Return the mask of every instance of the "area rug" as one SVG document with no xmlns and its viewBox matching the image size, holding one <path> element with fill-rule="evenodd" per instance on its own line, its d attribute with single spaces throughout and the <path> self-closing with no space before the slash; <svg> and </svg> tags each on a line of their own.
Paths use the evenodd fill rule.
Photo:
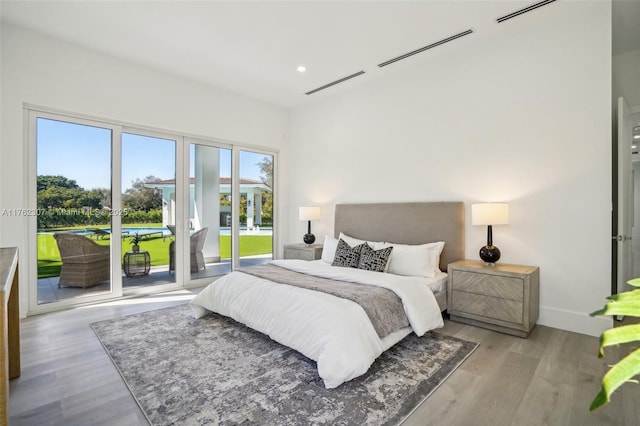
<svg viewBox="0 0 640 426">
<path fill-rule="evenodd" d="M 380 356 L 366 374 L 334 389 L 325 389 L 314 362 L 291 349 L 276 343 L 266 336 L 225 317 L 214 314 L 195 320 L 187 304 L 90 324 L 147 418 L 153 425 L 398 425 L 452 373 L 478 346 L 474 343 L 432 332 L 420 338 L 412 334 Z"/>
</svg>

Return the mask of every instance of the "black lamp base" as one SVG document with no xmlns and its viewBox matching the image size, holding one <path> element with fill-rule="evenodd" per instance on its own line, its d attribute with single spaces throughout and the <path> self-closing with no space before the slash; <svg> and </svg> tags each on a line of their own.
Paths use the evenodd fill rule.
<svg viewBox="0 0 640 426">
<path fill-rule="evenodd" d="M 487 245 L 480 249 L 479 254 L 480 258 L 489 266 L 495 266 L 495 262 L 499 260 L 501 255 L 500 250 L 495 246 L 491 245 Z"/>
<path fill-rule="evenodd" d="M 309 245 L 313 244 L 315 241 L 315 235 L 311 233 L 308 233 L 304 235 L 303 238 L 304 243 L 308 244 Z"/>
</svg>

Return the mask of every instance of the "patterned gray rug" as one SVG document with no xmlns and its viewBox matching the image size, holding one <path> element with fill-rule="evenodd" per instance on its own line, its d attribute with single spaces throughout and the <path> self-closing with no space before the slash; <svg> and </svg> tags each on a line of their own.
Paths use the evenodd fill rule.
<svg viewBox="0 0 640 426">
<path fill-rule="evenodd" d="M 195 321 L 187 304 L 90 324 L 107 351 L 150 423 L 154 425 L 321 425 L 398 425 L 452 373 L 476 348 L 478 344 L 431 332 L 420 338 L 412 334 L 380 356 L 366 374 L 334 389 L 326 390 L 317 373 L 315 362 L 228 318 L 213 314 Z"/>
</svg>

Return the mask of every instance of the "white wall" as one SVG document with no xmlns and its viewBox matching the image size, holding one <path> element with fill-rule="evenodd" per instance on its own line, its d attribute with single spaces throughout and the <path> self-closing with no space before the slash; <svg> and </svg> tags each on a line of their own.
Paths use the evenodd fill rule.
<svg viewBox="0 0 640 426">
<path fill-rule="evenodd" d="M 494 227 L 494 241 L 502 249 L 504 262 L 539 265 L 541 269 L 541 324 L 592 334 L 612 325 L 608 319 L 592 319 L 585 314 L 601 307 L 610 288 L 611 128 L 611 15 L 609 2 L 559 2 L 498 26 L 492 35 L 461 41 L 462 48 L 443 47 L 417 65 L 394 65 L 379 71 L 379 78 L 335 95 L 320 95 L 314 103 L 291 112 L 288 143 L 284 141 L 288 113 L 279 108 L 155 71 L 5 25 L 1 33 L 1 81 L 0 200 L 2 208 L 26 207 L 26 153 L 23 113 L 23 102 L 146 126 L 280 149 L 280 221 L 284 242 L 299 241 L 306 225 L 296 220 L 297 206 L 315 202 L 323 206 L 323 220 L 312 225 L 319 240 L 333 229 L 333 206 L 339 202 L 461 200 L 468 204 L 478 201 L 508 201 L 511 205 L 511 225 Z M 25 218 L 0 217 L 0 246 L 18 246 L 24 255 L 27 231 Z M 471 226 L 467 218 L 467 258 L 477 258 L 477 250 L 485 243 L 486 229 Z M 21 259 L 21 276 L 28 277 L 26 259 Z M 22 311 L 26 306 L 26 286 L 21 286 Z"/>
<path fill-rule="evenodd" d="M 276 149 L 283 149 L 288 113 L 283 109 L 180 78 L 165 74 L 89 50 L 45 38 L 40 35 L 4 24 L 1 35 L 1 82 L 2 89 L 1 112 L 2 122 L 0 150 L 0 208 L 28 208 L 26 174 L 27 155 L 22 104 L 26 103 L 154 128 Z M 21 253 L 20 275 L 27 278 L 27 218 L 0 216 L 0 246 L 18 246 Z M 27 279 L 21 281 L 21 313 L 25 314 L 27 303 Z"/>
<path fill-rule="evenodd" d="M 332 233 L 334 205 L 341 202 L 370 202 L 464 200 L 467 209 L 466 258 L 478 259 L 477 251 L 486 241 L 486 228 L 470 226 L 470 203 L 488 201 L 508 201 L 511 207 L 511 225 L 494 227 L 494 242 L 503 252 L 502 262 L 538 265 L 541 271 L 540 324 L 595 335 L 612 325 L 609 318 L 590 318 L 587 314 L 602 306 L 610 292 L 611 124 L 611 5 L 607 2 L 559 2 L 503 24 L 492 35 L 484 38 L 479 34 L 461 47 L 449 45 L 417 65 L 379 70 L 380 76 L 370 83 L 358 85 L 291 112 L 287 178 L 297 184 L 290 187 L 288 215 L 295 217 L 296 206 L 314 203 L 322 206 L 323 218 L 312 225 L 318 239 Z M 296 242 L 304 232 L 304 222 L 290 221 L 290 234 Z"/>
</svg>

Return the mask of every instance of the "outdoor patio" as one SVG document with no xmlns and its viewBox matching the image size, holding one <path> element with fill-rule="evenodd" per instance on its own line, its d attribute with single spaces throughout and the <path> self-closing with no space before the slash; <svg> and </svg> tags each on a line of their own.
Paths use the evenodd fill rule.
<svg viewBox="0 0 640 426">
<path fill-rule="evenodd" d="M 38 279 L 38 304 L 45 304 L 58 302 L 64 300 L 110 293 L 110 282 L 108 281 L 86 288 L 70 287 L 65 286 L 58 288 L 58 281 L 59 277 L 52 277 Z M 140 277 L 126 277 L 123 272 L 122 280 L 124 291 L 134 287 L 148 287 L 167 284 L 175 282 L 175 272 L 168 272 L 168 265 L 154 267 L 152 266 L 148 275 Z M 231 272 L 231 267 L 230 259 L 226 259 L 218 263 L 206 263 L 206 269 L 190 275 L 192 279 L 197 279 L 210 277 L 213 281 L 213 278 Z M 242 257 L 240 260 L 242 267 L 265 263 L 271 260 L 273 256 L 269 255 L 252 256 Z"/>
</svg>

